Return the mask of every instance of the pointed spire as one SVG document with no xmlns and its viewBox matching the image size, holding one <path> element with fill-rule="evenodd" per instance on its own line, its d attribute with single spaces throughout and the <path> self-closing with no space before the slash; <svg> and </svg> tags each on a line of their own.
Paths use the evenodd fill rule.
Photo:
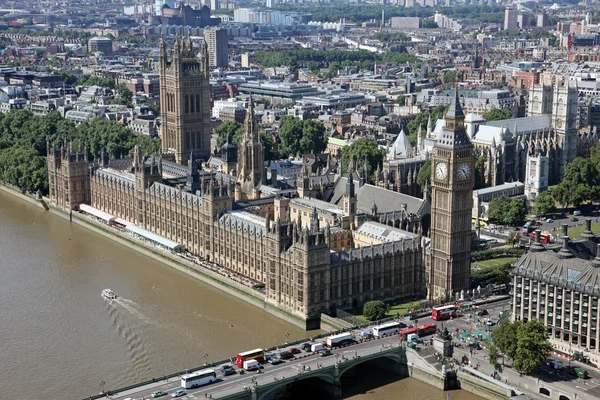
<svg viewBox="0 0 600 400">
<path fill-rule="evenodd" d="M 458 85 L 455 86 L 454 97 L 454 101 L 452 102 L 448 111 L 446 114 L 446 118 L 448 119 L 452 119 L 453 120 L 459 118 L 464 118 L 464 113 L 461 106 L 460 101 L 458 87 Z"/>
<path fill-rule="evenodd" d="M 208 76 L 210 69 L 210 63 L 208 49 L 206 38 L 202 41 L 201 52 L 201 62 L 204 69 L 205 75 Z"/>
<path fill-rule="evenodd" d="M 427 132 L 426 132 L 428 137 L 430 136 L 433 130 L 432 125 L 431 114 L 429 114 L 427 125 Z"/>
</svg>

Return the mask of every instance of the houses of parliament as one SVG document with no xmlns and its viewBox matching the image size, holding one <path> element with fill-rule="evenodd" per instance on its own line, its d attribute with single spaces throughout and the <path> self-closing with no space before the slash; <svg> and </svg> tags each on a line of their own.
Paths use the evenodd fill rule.
<svg viewBox="0 0 600 400">
<path fill-rule="evenodd" d="M 249 102 L 242 139 L 237 147 L 228 140 L 221 150 L 222 170 L 205 170 L 201 164 L 209 152 L 210 141 L 207 52 L 204 44 L 199 59 L 193 57 L 191 41 L 177 40 L 170 59 L 164 42 L 160 44 L 161 111 L 163 153 L 145 156 L 137 146 L 131 159 L 109 160 L 104 152 L 97 160 L 90 161 L 85 151 L 49 145 L 48 154 L 49 199 L 57 207 L 66 210 L 95 209 L 124 223 L 176 243 L 190 253 L 264 284 L 264 300 L 303 321 L 307 328 L 315 328 L 321 312 L 335 313 L 337 309 L 359 308 L 369 300 L 423 299 L 447 300 L 461 290 L 469 288 L 473 170 L 472 146 L 464 129 L 464 115 L 459 103 L 455 102 L 446 116 L 443 137 L 434 149 L 431 197 L 431 239 L 425 237 L 419 222 L 401 224 L 378 210 L 400 208 L 405 195 L 363 183 L 352 163 L 347 171 L 334 175 L 338 202 L 312 197 L 304 174 L 299 178 L 298 193 L 282 195 L 276 188 L 267 186 L 263 154 L 252 98 Z M 358 200 L 366 189 L 392 196 L 387 204 L 381 203 L 382 196 L 374 196 L 368 211 Z M 422 207 L 427 201 L 410 197 Z"/>
</svg>

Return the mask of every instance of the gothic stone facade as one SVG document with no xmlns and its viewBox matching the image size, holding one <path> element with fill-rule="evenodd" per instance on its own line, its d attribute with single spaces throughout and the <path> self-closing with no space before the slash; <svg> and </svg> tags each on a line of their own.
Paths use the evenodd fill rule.
<svg viewBox="0 0 600 400">
<path fill-rule="evenodd" d="M 84 203 L 115 216 L 129 221 L 144 229 L 179 243 L 192 253 L 264 283 L 266 287 L 265 300 L 308 321 L 315 321 L 321 311 L 331 312 L 340 307 L 358 306 L 372 299 L 389 300 L 404 297 L 420 297 L 424 295 L 423 252 L 419 236 L 341 251 L 332 251 L 330 241 L 332 234 L 329 226 L 316 229 L 303 228 L 295 222 L 283 223 L 285 207 L 269 207 L 270 213 L 266 218 L 243 210 L 233 210 L 234 185 L 215 178 L 199 181 L 199 188 L 194 194 L 163 183 L 161 161 L 158 157 L 145 158 L 137 147 L 130 167 L 113 168 L 104 162 L 100 165 L 81 162 L 75 153 L 64 154 L 61 166 L 66 172 L 71 169 L 71 162 L 80 163 L 87 168 L 91 164 L 91 174 L 72 176 L 79 182 L 87 182 L 86 193 L 74 200 L 70 192 L 73 181 L 69 181 L 69 189 L 64 186 L 51 186 L 51 200 L 65 209 L 75 209 L 78 204 Z M 53 166 L 54 159 L 49 156 L 48 164 Z"/>
</svg>

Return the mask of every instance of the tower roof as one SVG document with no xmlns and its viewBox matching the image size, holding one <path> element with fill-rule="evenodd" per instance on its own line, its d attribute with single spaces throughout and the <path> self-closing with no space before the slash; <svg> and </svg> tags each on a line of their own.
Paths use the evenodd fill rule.
<svg viewBox="0 0 600 400">
<path fill-rule="evenodd" d="M 464 118 L 465 116 L 463 111 L 460 102 L 458 90 L 458 86 L 456 86 L 455 89 L 455 94 L 453 102 L 452 102 L 448 111 L 446 114 L 446 119 L 451 119 Z"/>
</svg>

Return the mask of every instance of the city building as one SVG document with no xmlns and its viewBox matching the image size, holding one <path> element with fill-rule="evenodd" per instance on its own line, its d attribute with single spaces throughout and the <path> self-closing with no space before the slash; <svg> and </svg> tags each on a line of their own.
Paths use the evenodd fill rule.
<svg viewBox="0 0 600 400">
<path fill-rule="evenodd" d="M 392 28 L 411 29 L 419 29 L 421 26 L 421 18 L 417 17 L 392 17 L 390 20 L 390 25 Z"/>
<path fill-rule="evenodd" d="M 162 150 L 165 157 L 174 159 L 178 164 L 185 164 L 189 158 L 190 153 L 194 152 L 198 158 L 208 159 L 211 149 L 210 144 L 211 134 L 209 68 L 209 60 L 207 44 L 203 42 L 200 59 L 196 59 L 191 40 L 176 39 L 172 58 L 168 59 L 166 42 L 161 39 L 159 49 L 159 60 Z"/>
<path fill-rule="evenodd" d="M 600 364 L 600 353 L 598 346 L 600 339 L 600 331 L 598 323 L 598 312 L 600 292 L 600 238 L 592 232 L 591 225 L 589 218 L 586 222 L 586 228 L 578 239 L 569 239 L 567 225 L 563 225 L 562 240 L 557 243 L 545 244 L 540 243 L 541 232 L 537 231 L 528 251 L 515 262 L 511 273 L 512 297 L 512 319 L 521 321 L 538 320 L 546 325 L 550 341 L 556 350 L 569 354 L 579 351 L 593 363 Z"/>
<path fill-rule="evenodd" d="M 174 8 L 175 3 L 174 0 L 155 0 L 155 15 L 160 16 L 162 8 L 166 5 L 171 8 Z"/>
<path fill-rule="evenodd" d="M 113 53 L 112 41 L 110 38 L 98 36 L 93 38 L 89 39 L 88 44 L 88 52 L 93 53 L 97 52 L 101 52 L 105 55 L 112 55 Z"/>
<path fill-rule="evenodd" d="M 506 7 L 505 12 L 504 26 L 504 30 L 517 30 L 519 29 L 518 22 L 518 17 L 519 13 L 516 7 L 511 5 L 510 5 Z"/>
<path fill-rule="evenodd" d="M 228 65 L 228 37 L 226 29 L 212 28 L 204 30 L 204 39 L 207 43 L 209 59 L 209 64 L 211 68 L 219 67 L 226 68 Z"/>
<path fill-rule="evenodd" d="M 457 89 L 455 89 L 455 98 L 445 117 L 445 124 L 442 135 L 434 145 L 432 160 L 432 173 L 431 192 L 432 200 L 431 241 L 429 260 L 426 264 L 428 280 L 428 295 L 430 299 L 450 300 L 454 294 L 470 288 L 470 253 L 472 241 L 471 220 L 473 198 L 474 172 L 473 147 L 465 130 L 464 120 L 465 116 L 461 107 Z"/>
</svg>

